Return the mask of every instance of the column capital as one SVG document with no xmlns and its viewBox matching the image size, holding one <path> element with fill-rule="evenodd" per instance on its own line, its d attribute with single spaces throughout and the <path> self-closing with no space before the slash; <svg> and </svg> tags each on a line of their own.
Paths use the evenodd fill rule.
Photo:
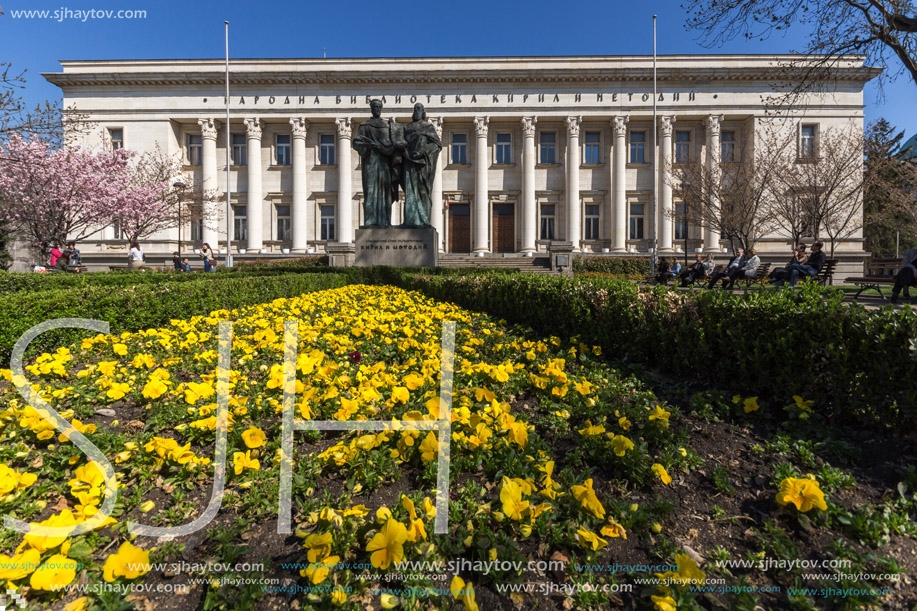
<svg viewBox="0 0 917 611">
<path fill-rule="evenodd" d="M 710 114 L 705 119 L 705 124 L 708 134 L 712 136 L 718 136 L 720 132 L 720 124 L 725 117 L 722 115 L 718 115 Z"/>
<path fill-rule="evenodd" d="M 566 123 L 567 133 L 569 137 L 579 137 L 580 130 L 580 126 L 582 118 L 581 116 L 568 116 L 565 121 Z"/>
<path fill-rule="evenodd" d="M 442 140 L 443 126 L 443 117 L 429 117 L 428 119 L 435 131 L 438 137 Z"/>
<path fill-rule="evenodd" d="M 663 137 L 671 137 L 673 130 L 673 125 L 676 121 L 676 117 L 673 115 L 664 115 L 659 117 L 659 126 L 660 132 Z"/>
<path fill-rule="evenodd" d="M 246 128 L 247 139 L 261 139 L 262 135 L 262 123 L 260 118 L 247 118 L 243 120 Z"/>
<path fill-rule="evenodd" d="M 474 120 L 475 129 L 477 137 L 486 137 L 488 129 L 489 117 L 485 116 L 481 117 L 475 117 Z"/>
<path fill-rule="evenodd" d="M 611 123 L 614 129 L 615 137 L 626 137 L 627 124 L 629 120 L 629 115 L 619 115 L 612 118 Z"/>
<path fill-rule="evenodd" d="M 339 138 L 352 139 L 351 117 L 345 117 L 343 118 L 339 118 L 335 120 L 336 125 L 337 129 L 337 134 Z"/>
<path fill-rule="evenodd" d="M 309 121 L 302 117 L 294 117 L 289 120 L 292 127 L 292 134 L 293 138 L 300 138 L 305 139 L 310 125 Z"/>
<path fill-rule="evenodd" d="M 200 125 L 203 139 L 211 139 L 215 140 L 217 137 L 217 130 L 215 122 L 213 118 L 207 118 L 205 119 L 199 119 L 198 124 Z"/>
<path fill-rule="evenodd" d="M 523 128 L 523 132 L 525 137 L 535 137 L 535 127 L 537 123 L 537 117 L 534 116 L 530 117 L 524 117 L 520 120 Z"/>
</svg>

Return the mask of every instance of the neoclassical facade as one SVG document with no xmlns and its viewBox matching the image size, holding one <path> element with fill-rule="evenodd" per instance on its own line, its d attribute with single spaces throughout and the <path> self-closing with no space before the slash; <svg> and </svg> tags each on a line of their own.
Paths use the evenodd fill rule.
<svg viewBox="0 0 917 611">
<path fill-rule="evenodd" d="M 748 155 L 766 117 L 764 101 L 771 94 L 775 67 L 792 56 L 688 55 L 658 57 L 657 121 L 653 124 L 652 57 L 638 56 L 522 58 L 302 59 L 232 60 L 227 134 L 223 60 L 64 61 L 60 72 L 43 75 L 63 90 L 63 103 L 87 115 L 93 126 L 83 144 L 125 147 L 142 153 L 158 147 L 183 159 L 186 179 L 210 192 L 225 191 L 228 146 L 231 213 L 213 224 L 191 219 L 182 228 L 183 240 L 226 247 L 226 226 L 231 227 L 231 252 L 322 252 L 330 242 L 351 243 L 362 219 L 360 164 L 351 142 L 359 122 L 369 118 L 369 99 L 383 100 L 383 117 L 408 122 L 415 102 L 422 102 L 443 143 L 434 185 L 432 221 L 439 233 L 443 253 L 525 253 L 543 251 L 551 240 L 568 240 L 583 252 L 646 253 L 657 238 L 660 252 L 721 251 L 720 236 L 710 228 L 689 226 L 678 218 L 682 207 L 665 175 L 673 162 L 698 161 L 712 166 Z M 797 117 L 790 117 L 803 148 L 830 126 L 852 124 L 862 131 L 864 84 L 878 73 L 853 57 L 838 71 L 835 90 L 810 98 Z M 117 227 L 105 227 L 85 250 L 125 247 Z M 146 251 L 173 251 L 178 237 L 178 228 L 148 237 Z M 762 248 L 785 252 L 788 239 L 776 234 L 763 241 Z M 859 233 L 842 246 L 851 254 L 863 251 Z M 203 201 L 219 215 L 226 203 Z M 394 206 L 393 223 L 400 222 L 401 210 Z"/>
</svg>

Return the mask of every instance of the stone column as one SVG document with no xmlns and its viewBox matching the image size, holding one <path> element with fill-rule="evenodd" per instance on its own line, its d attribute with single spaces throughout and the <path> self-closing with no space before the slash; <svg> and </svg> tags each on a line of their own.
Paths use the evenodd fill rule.
<svg viewBox="0 0 917 611">
<path fill-rule="evenodd" d="M 219 197 L 217 191 L 217 155 L 216 151 L 217 135 L 217 129 L 213 118 L 198 120 L 202 134 L 202 187 L 204 195 L 203 205 L 204 209 L 204 221 L 202 235 L 202 241 L 208 243 L 214 251 L 218 253 L 218 230 L 215 226 L 219 217 L 220 201 L 213 199 Z M 227 224 L 231 221 L 226 219 Z"/>
<path fill-rule="evenodd" d="M 258 252 L 263 246 L 263 220 L 262 216 L 263 204 L 261 153 L 262 124 L 259 118 L 246 118 L 244 122 L 246 129 L 247 182 L 248 186 L 247 195 L 247 213 L 248 233 L 246 246 L 249 251 Z"/>
<path fill-rule="evenodd" d="M 308 245 L 308 180 L 306 160 L 306 139 L 309 123 L 306 119 L 299 117 L 289 119 L 292 127 L 292 149 L 293 189 L 291 213 L 291 221 L 292 241 L 291 248 L 293 252 L 306 252 Z"/>
<path fill-rule="evenodd" d="M 656 179 L 660 189 L 661 196 L 660 200 L 659 223 L 660 230 L 659 241 L 659 251 L 673 252 L 673 206 L 672 187 L 668 179 L 672 156 L 672 140 L 673 124 L 676 120 L 675 116 L 659 116 L 660 122 L 659 128 L 661 136 L 661 145 L 659 170 Z"/>
<path fill-rule="evenodd" d="M 613 210 L 614 222 L 612 246 L 614 252 L 626 252 L 627 228 L 626 170 L 627 153 L 626 148 L 626 139 L 628 116 L 615 116 L 612 123 L 614 133 L 612 186 L 613 190 Z"/>
<path fill-rule="evenodd" d="M 473 214 L 473 244 L 475 253 L 486 253 L 490 251 L 488 237 L 489 203 L 488 166 L 489 159 L 487 141 L 489 117 L 476 117 L 474 120 L 476 136 L 475 159 L 475 198 Z"/>
<path fill-rule="evenodd" d="M 724 115 L 708 115 L 706 119 L 707 147 L 706 163 L 708 172 L 711 178 L 714 188 L 718 188 L 720 175 L 720 124 Z M 716 229 L 705 225 L 704 230 L 704 252 L 719 252 L 720 234 Z M 713 208 L 712 212 L 718 212 L 719 204 L 717 197 L 714 193 L 709 199 Z"/>
<path fill-rule="evenodd" d="M 340 243 L 352 243 L 354 233 L 352 214 L 353 209 L 352 192 L 351 147 L 352 138 L 351 119 L 349 117 L 336 119 L 338 142 L 338 190 L 336 236 L 336 241 Z"/>
<path fill-rule="evenodd" d="M 582 235 L 581 222 L 582 218 L 579 194 L 579 171 L 580 161 L 579 138 L 581 116 L 566 117 L 567 135 L 567 165 L 566 186 L 567 240 L 573 243 L 574 252 L 579 252 Z"/>
<path fill-rule="evenodd" d="M 536 192 L 535 185 L 535 167 L 536 163 L 535 140 L 535 126 L 537 122 L 537 117 L 522 117 L 523 139 L 523 169 L 522 192 L 523 213 L 522 226 L 522 251 L 528 253 L 534 253 L 536 249 L 536 241 L 538 236 Z"/>
<path fill-rule="evenodd" d="M 442 177 L 443 165 L 445 163 L 446 151 L 444 146 L 441 150 L 437 161 L 432 188 L 431 199 L 431 223 L 438 233 L 437 247 L 439 252 L 444 252 L 444 223 Z M 429 119 L 435 130 L 438 137 L 442 140 L 442 133 L 443 117 L 435 117 Z"/>
</svg>

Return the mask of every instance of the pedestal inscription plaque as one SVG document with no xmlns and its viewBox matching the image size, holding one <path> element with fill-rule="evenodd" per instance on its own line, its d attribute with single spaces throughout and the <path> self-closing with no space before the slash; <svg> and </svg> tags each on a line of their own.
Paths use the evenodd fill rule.
<svg viewBox="0 0 917 611">
<path fill-rule="evenodd" d="M 383 228 L 362 228 L 355 231 L 355 243 L 356 250 L 354 265 L 359 267 L 379 265 L 388 266 L 433 267 L 438 265 L 437 231 L 433 227 L 413 228 L 387 227 Z"/>
</svg>

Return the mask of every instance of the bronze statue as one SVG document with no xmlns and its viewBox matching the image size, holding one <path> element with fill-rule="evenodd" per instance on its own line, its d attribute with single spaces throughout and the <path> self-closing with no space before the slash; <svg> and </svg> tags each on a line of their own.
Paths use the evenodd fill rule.
<svg viewBox="0 0 917 611">
<path fill-rule="evenodd" d="M 405 195 L 403 227 L 429 227 L 432 202 L 432 188 L 439 154 L 442 148 L 442 143 L 432 124 L 427 120 L 423 104 L 417 103 L 414 107 L 411 123 L 404 127 L 404 137 L 407 146 L 402 165 L 401 184 Z"/>
<path fill-rule="evenodd" d="M 363 192 L 364 196 L 364 227 L 391 227 L 391 204 L 398 199 L 398 186 L 402 151 L 405 147 L 403 127 L 391 120 L 387 122 L 381 118 L 382 102 L 375 98 L 370 104 L 372 118 L 361 123 L 352 144 L 361 158 Z"/>
</svg>

